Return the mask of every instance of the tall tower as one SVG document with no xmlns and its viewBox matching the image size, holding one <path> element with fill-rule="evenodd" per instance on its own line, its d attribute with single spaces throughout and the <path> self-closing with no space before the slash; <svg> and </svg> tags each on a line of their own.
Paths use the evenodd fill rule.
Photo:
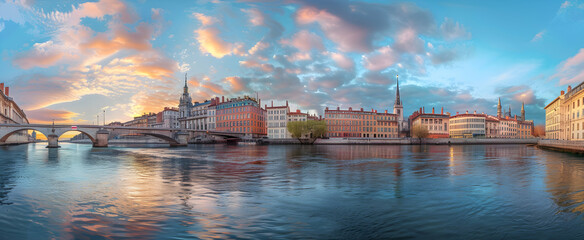
<svg viewBox="0 0 584 240">
<path fill-rule="evenodd" d="M 183 89 L 183 93 L 180 99 L 179 108 L 179 118 L 189 117 L 193 105 L 192 104 L 192 99 L 188 91 L 187 80 L 187 75 L 185 72 L 185 84 Z"/>
<path fill-rule="evenodd" d="M 511 119 L 513 117 L 511 111 L 511 106 L 509 105 L 508 117 L 509 116 Z"/>
<path fill-rule="evenodd" d="M 402 131 L 407 130 L 407 126 L 404 120 L 403 115 L 403 107 L 402 102 L 400 98 L 399 87 L 399 75 L 397 75 L 396 78 L 396 96 L 394 104 L 393 113 L 397 114 L 398 128 L 398 132 Z"/>
<path fill-rule="evenodd" d="M 525 121 L 525 113 L 524 102 L 522 102 L 521 113 L 520 121 L 521 119 L 521 121 Z"/>
<path fill-rule="evenodd" d="M 497 117 L 500 118 L 502 117 L 502 109 L 500 97 L 499 97 L 498 101 L 497 112 Z"/>
</svg>

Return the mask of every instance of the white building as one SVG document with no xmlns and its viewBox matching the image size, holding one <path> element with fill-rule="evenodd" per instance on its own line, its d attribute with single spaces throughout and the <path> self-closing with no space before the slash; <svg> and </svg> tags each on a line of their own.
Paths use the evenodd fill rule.
<svg viewBox="0 0 584 240">
<path fill-rule="evenodd" d="M 180 127 L 178 119 L 179 115 L 179 110 L 175 108 L 171 108 L 165 107 L 165 109 L 159 113 L 158 114 L 157 119 L 157 123 L 160 123 L 160 128 L 178 128 Z"/>
<path fill-rule="evenodd" d="M 273 139 L 282 138 L 291 138 L 291 136 L 287 129 L 288 114 L 290 111 L 287 100 L 285 106 L 273 106 L 273 101 L 271 107 L 265 106 L 267 113 L 267 122 L 268 138 L 275 138 Z"/>
</svg>

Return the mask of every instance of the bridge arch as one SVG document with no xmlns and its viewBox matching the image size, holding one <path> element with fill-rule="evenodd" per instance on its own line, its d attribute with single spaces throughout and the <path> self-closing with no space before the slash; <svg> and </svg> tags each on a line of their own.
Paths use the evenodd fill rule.
<svg viewBox="0 0 584 240">
<path fill-rule="evenodd" d="M 4 143 L 5 142 L 7 141 L 9 137 L 16 133 L 21 131 L 25 131 L 32 130 L 38 132 L 42 134 L 46 137 L 49 137 L 47 136 L 51 134 L 50 133 L 43 131 L 40 130 L 36 128 L 26 127 L 22 127 L 24 128 L 18 128 L 14 130 L 12 130 L 0 137 L 0 142 Z"/>
<path fill-rule="evenodd" d="M 150 136 L 155 138 L 160 139 L 170 144 L 171 145 L 175 145 L 179 144 L 179 142 L 173 138 L 165 135 L 163 134 L 152 133 L 144 132 L 137 132 L 131 131 L 133 132 L 120 133 L 112 132 L 110 135 L 110 139 L 113 139 L 126 136 Z"/>
<path fill-rule="evenodd" d="M 59 138 L 65 134 L 65 133 L 72 132 L 79 132 L 83 134 L 89 138 L 94 145 L 96 142 L 96 141 L 95 137 L 88 133 L 82 130 L 69 130 L 67 131 L 61 132 L 59 136 L 58 136 Z"/>
</svg>

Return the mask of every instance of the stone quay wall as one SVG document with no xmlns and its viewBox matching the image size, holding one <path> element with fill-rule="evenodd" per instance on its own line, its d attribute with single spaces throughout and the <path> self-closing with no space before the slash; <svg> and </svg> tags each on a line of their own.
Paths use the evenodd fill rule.
<svg viewBox="0 0 584 240">
<path fill-rule="evenodd" d="M 580 153 L 584 153 L 584 141 L 572 140 L 554 140 L 542 139 L 538 141 L 538 147 L 545 149 L 553 150 L 558 151 L 565 152 Z"/>
</svg>

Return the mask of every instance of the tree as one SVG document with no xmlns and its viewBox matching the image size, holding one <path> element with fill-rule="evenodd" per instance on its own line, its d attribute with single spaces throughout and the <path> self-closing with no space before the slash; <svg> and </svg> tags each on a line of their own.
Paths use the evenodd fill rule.
<svg viewBox="0 0 584 240">
<path fill-rule="evenodd" d="M 324 137 L 327 131 L 326 123 L 323 121 L 307 120 L 309 121 L 302 121 L 288 122 L 287 127 L 288 131 L 291 133 L 292 137 L 297 138 L 301 143 L 306 144 L 312 144 L 318 138 Z"/>
<path fill-rule="evenodd" d="M 429 131 L 426 127 L 419 124 L 417 124 L 413 126 L 411 130 L 412 137 L 418 138 L 421 144 L 422 137 L 423 138 L 425 138 L 429 136 Z"/>
<path fill-rule="evenodd" d="M 536 137 L 544 138 L 545 136 L 545 126 L 543 125 L 536 125 L 534 128 L 533 132 L 533 136 Z"/>
</svg>

